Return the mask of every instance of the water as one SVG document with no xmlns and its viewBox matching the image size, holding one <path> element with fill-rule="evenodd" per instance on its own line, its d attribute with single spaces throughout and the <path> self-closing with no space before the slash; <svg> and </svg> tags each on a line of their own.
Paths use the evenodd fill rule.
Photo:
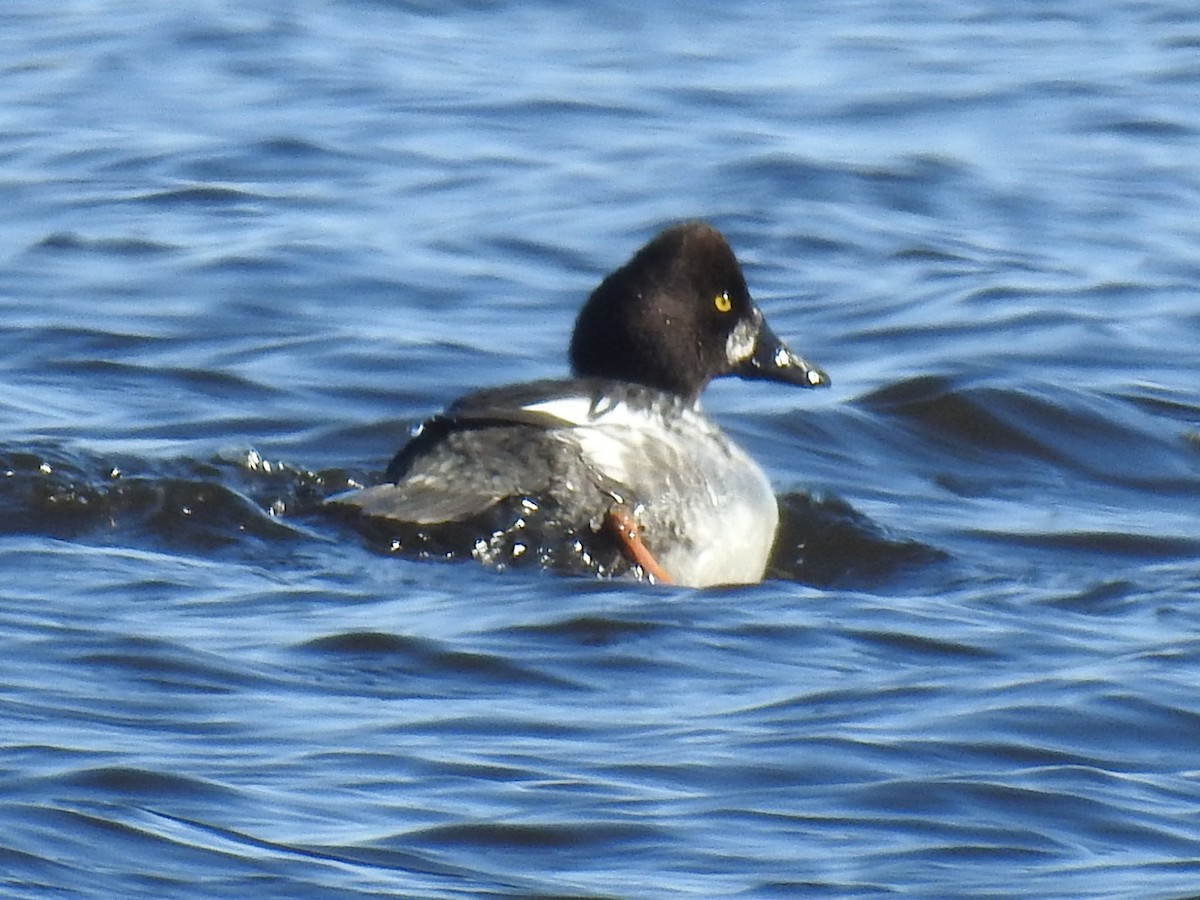
<svg viewBox="0 0 1200 900">
<path fill-rule="evenodd" d="M 0 16 L 0 477 L 0 895 L 16 897 L 880 896 L 1182 898 L 1200 893 L 1200 411 L 1199 346 L 1200 15 L 1187 3 L 857 3 L 816 10 L 802 4 L 553 4 L 12 2 Z M 319 513 L 320 497 L 379 473 L 413 422 L 474 387 L 561 374 L 572 316 L 591 286 L 663 224 L 701 216 L 726 231 L 775 330 L 835 378 L 828 393 L 746 383 L 714 384 L 704 404 L 766 468 L 784 500 L 785 525 L 770 581 L 738 589 L 687 591 L 398 559 Z"/>
</svg>

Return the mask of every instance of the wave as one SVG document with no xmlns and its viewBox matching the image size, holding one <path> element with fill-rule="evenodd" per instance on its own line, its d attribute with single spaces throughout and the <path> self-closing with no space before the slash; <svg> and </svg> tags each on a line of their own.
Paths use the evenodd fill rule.
<svg viewBox="0 0 1200 900">
<path fill-rule="evenodd" d="M 0 534 L 31 534 L 207 552 L 297 541 L 360 539 L 382 554 L 395 553 L 393 543 L 368 529 L 351 537 L 339 517 L 326 515 L 322 500 L 331 494 L 371 480 L 369 474 L 338 469 L 316 471 L 265 459 L 255 450 L 232 452 L 207 459 L 148 460 L 125 456 L 102 456 L 59 446 L 0 447 Z M 768 576 L 818 585 L 880 583 L 908 569 L 934 563 L 945 555 L 912 539 L 894 539 L 843 500 L 793 492 L 780 497 L 781 524 Z"/>
</svg>

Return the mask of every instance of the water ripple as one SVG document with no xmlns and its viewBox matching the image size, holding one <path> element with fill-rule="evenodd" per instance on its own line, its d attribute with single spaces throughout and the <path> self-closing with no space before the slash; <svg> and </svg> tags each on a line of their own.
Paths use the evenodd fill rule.
<svg viewBox="0 0 1200 900">
<path fill-rule="evenodd" d="M 0 50 L 5 216 L 0 219 L 0 571 L 0 893 L 13 896 L 561 897 L 724 896 L 1187 897 L 1197 889 L 1200 596 L 1200 409 L 1196 368 L 1197 10 L 1173 0 L 1152 5 L 706 4 L 268 3 L 66 5 L 10 0 Z M 327 494 L 375 479 L 413 424 L 474 387 L 562 374 L 572 317 L 595 282 L 665 223 L 706 217 L 729 235 L 774 330 L 833 373 L 834 389 L 819 394 L 725 379 L 705 392 L 705 407 L 769 473 L 783 516 L 769 579 L 758 585 L 700 591 L 415 560 L 373 546 L 320 511 Z"/>
</svg>

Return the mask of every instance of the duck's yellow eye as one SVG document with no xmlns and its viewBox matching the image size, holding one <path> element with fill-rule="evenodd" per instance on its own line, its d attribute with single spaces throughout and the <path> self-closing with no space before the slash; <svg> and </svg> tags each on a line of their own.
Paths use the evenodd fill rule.
<svg viewBox="0 0 1200 900">
<path fill-rule="evenodd" d="M 728 292 L 723 292 L 715 296 L 714 301 L 714 305 L 717 310 L 722 313 L 726 313 L 730 311 L 732 307 L 732 302 L 729 296 Z"/>
</svg>

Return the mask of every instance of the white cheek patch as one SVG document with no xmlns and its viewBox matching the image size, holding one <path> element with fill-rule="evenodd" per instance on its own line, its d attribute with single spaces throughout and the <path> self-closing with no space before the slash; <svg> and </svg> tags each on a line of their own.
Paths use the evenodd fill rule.
<svg viewBox="0 0 1200 900">
<path fill-rule="evenodd" d="M 732 364 L 737 364 L 743 362 L 751 356 L 756 349 L 759 329 L 756 322 L 743 320 L 737 323 L 727 339 L 726 348 L 727 359 Z"/>
</svg>

